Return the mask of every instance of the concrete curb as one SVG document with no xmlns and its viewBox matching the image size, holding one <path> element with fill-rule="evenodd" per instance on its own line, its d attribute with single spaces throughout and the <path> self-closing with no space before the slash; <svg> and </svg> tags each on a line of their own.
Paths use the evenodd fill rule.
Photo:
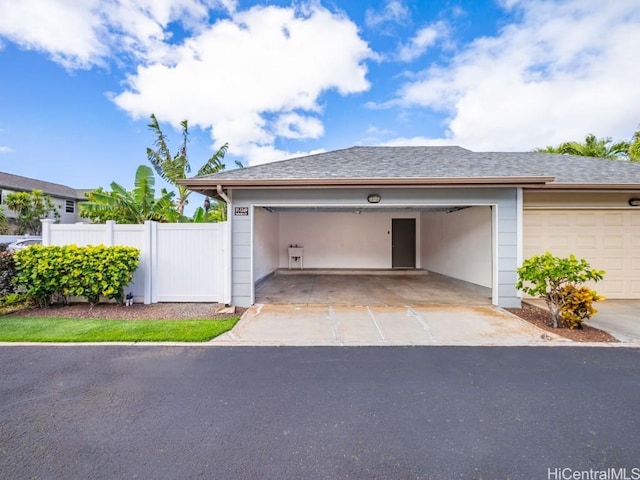
<svg viewBox="0 0 640 480">
<path fill-rule="evenodd" d="M 270 342 L 234 341 L 215 342 L 215 339 L 209 342 L 202 343 L 198 342 L 104 342 L 76 343 L 66 342 L 62 343 L 46 342 L 39 343 L 35 342 L 0 342 L 0 348 L 5 347 L 56 347 L 101 346 L 110 347 L 114 346 L 149 347 L 338 347 L 377 347 L 381 348 L 390 347 L 398 347 L 403 348 L 414 347 L 418 348 L 427 347 L 487 347 L 491 348 L 500 347 L 574 347 L 625 348 L 640 349 L 640 344 L 623 342 L 616 343 L 598 342 L 567 342 L 491 343 L 474 344 L 470 343 L 443 343 L 421 344 L 404 344 L 382 343 L 375 344 L 360 342 L 342 342 L 342 344 L 330 343 L 292 343 Z"/>
</svg>

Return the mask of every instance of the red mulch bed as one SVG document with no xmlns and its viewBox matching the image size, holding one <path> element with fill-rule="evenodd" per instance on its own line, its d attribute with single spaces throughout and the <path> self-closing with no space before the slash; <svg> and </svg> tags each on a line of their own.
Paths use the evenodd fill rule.
<svg viewBox="0 0 640 480">
<path fill-rule="evenodd" d="M 577 342 L 600 342 L 615 343 L 619 341 L 616 338 L 603 331 L 585 324 L 582 328 L 571 330 L 567 328 L 554 328 L 549 326 L 550 318 L 549 312 L 542 308 L 525 303 L 523 303 L 521 308 L 507 308 L 506 310 L 514 314 L 540 328 L 571 340 Z"/>
<path fill-rule="evenodd" d="M 135 319 L 221 319 L 241 316 L 246 309 L 236 307 L 235 313 L 215 313 L 218 309 L 225 306 L 217 303 L 177 303 L 137 304 L 126 306 L 114 303 L 99 304 L 93 307 L 86 303 L 74 303 L 67 305 L 54 305 L 44 309 L 35 308 L 13 312 L 10 314 L 16 316 L 82 318 Z"/>
</svg>

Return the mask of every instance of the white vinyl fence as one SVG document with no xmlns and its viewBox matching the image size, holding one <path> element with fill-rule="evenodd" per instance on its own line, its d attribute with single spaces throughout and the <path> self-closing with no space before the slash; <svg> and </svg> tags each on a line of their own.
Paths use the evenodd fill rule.
<svg viewBox="0 0 640 480">
<path fill-rule="evenodd" d="M 230 245 L 228 223 L 170 224 L 149 221 L 142 225 L 121 225 L 111 221 L 104 224 L 55 224 L 50 220 L 43 220 L 43 245 L 79 245 L 133 246 L 140 249 L 140 262 L 131 284 L 126 288 L 125 293 L 133 293 L 134 301 L 147 303 L 170 302 L 211 302 L 230 303 L 229 251 Z"/>
</svg>

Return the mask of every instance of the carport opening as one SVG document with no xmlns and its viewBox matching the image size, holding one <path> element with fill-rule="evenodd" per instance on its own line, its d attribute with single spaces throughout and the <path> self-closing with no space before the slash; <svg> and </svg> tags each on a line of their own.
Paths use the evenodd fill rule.
<svg viewBox="0 0 640 480">
<path fill-rule="evenodd" d="M 317 301 L 326 298 L 322 303 L 358 302 L 362 299 L 370 299 L 369 303 L 382 304 L 410 303 L 414 300 L 422 304 L 435 303 L 484 304 L 492 302 L 494 236 L 492 206 L 428 206 L 399 208 L 325 207 L 286 207 L 270 205 L 253 208 L 253 261 L 254 303 L 315 303 L 303 300 L 306 296 Z M 290 248 L 294 248 L 295 258 L 290 257 Z"/>
</svg>

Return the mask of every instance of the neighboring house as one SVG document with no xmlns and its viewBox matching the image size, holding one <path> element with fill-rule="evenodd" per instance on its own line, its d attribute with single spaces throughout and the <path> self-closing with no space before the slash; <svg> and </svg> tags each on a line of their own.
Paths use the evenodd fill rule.
<svg viewBox="0 0 640 480">
<path fill-rule="evenodd" d="M 15 212 L 7 209 L 5 205 L 7 196 L 12 193 L 39 190 L 50 197 L 58 210 L 60 223 L 76 223 L 82 221 L 79 212 L 78 203 L 86 200 L 84 193 L 90 190 L 83 190 L 75 189 L 62 185 L 7 173 L 0 172 L 0 199 L 8 219 L 16 218 Z"/>
<path fill-rule="evenodd" d="M 563 256 L 572 253 L 591 262 L 592 266 L 607 272 L 597 291 L 611 298 L 640 298 L 640 163 L 541 153 L 480 153 L 453 147 L 357 147 L 271 163 L 181 181 L 191 189 L 228 202 L 230 226 L 231 302 L 244 307 L 253 303 L 255 283 L 279 268 L 288 268 L 290 245 L 303 246 L 304 268 L 421 268 L 492 289 L 492 303 L 504 307 L 520 306 L 520 297 L 515 288 L 517 267 L 530 255 L 547 251 Z"/>
</svg>

